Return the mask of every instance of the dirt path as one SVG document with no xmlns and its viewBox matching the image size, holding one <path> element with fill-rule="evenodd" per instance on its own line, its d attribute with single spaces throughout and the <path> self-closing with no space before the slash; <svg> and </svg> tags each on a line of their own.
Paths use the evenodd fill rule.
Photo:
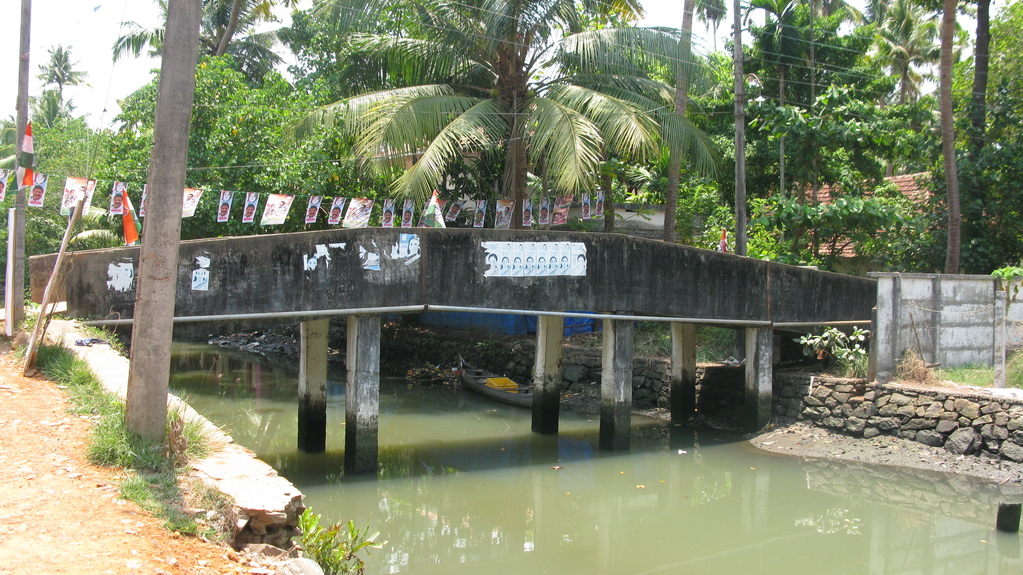
<svg viewBox="0 0 1023 575">
<path fill-rule="evenodd" d="M 84 457 L 90 424 L 86 417 L 69 414 L 63 392 L 50 382 L 38 377 L 21 377 L 21 362 L 11 353 L 9 342 L 0 341 L 0 484 L 4 492 L 0 499 L 0 575 L 27 574 L 230 574 L 254 572 L 227 557 L 238 557 L 227 548 L 172 533 L 161 527 L 161 521 L 118 497 L 119 470 L 92 466 Z"/>
</svg>

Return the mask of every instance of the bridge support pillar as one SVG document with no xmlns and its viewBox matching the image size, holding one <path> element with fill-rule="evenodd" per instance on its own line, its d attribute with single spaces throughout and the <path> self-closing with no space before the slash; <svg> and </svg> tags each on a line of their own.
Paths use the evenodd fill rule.
<svg viewBox="0 0 1023 575">
<path fill-rule="evenodd" d="M 533 384 L 532 431 L 543 434 L 554 434 L 558 432 L 559 425 L 560 393 L 562 374 L 562 347 L 564 335 L 564 318 L 560 316 L 538 316 L 536 354 Z"/>
<path fill-rule="evenodd" d="M 674 322 L 671 325 L 672 357 L 670 379 L 670 397 L 671 417 L 672 423 L 683 423 L 696 414 L 696 324 Z"/>
<path fill-rule="evenodd" d="M 599 448 L 609 450 L 625 450 L 631 447 L 631 439 L 633 322 L 624 320 L 603 320 L 603 333 L 602 366 Z"/>
<path fill-rule="evenodd" d="M 347 336 L 346 424 L 345 435 L 345 473 L 365 473 L 377 471 L 378 461 L 379 386 L 380 380 L 380 315 L 352 315 L 348 317 Z"/>
<path fill-rule="evenodd" d="M 329 319 L 322 319 L 300 323 L 300 353 L 298 387 L 298 448 L 304 452 L 318 453 L 325 451 L 326 431 L 326 400 L 328 335 Z"/>
<path fill-rule="evenodd" d="M 759 430 L 770 422 L 772 406 L 773 364 L 773 330 L 768 327 L 752 327 L 746 329 L 745 335 L 746 351 L 744 417 L 744 426 L 751 431 Z"/>
</svg>

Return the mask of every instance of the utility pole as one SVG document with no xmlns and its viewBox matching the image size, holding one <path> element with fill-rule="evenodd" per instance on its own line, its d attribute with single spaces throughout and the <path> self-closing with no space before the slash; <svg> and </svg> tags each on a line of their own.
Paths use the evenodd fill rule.
<svg viewBox="0 0 1023 575">
<path fill-rule="evenodd" d="M 734 22 L 734 44 L 733 49 L 735 102 L 734 106 L 735 124 L 735 199 L 736 233 L 735 254 L 745 256 L 747 252 L 747 237 L 746 224 L 747 214 L 746 181 L 745 144 L 745 98 L 741 26 L 741 0 L 733 0 Z"/>
<path fill-rule="evenodd" d="M 25 226 L 26 196 L 20 181 L 16 183 L 17 190 L 14 209 L 9 211 L 9 234 L 4 304 L 5 310 L 5 334 L 9 337 L 13 337 L 17 327 L 24 318 Z M 20 163 L 28 117 L 28 89 L 30 62 L 31 0 L 22 0 L 21 26 L 19 52 L 19 73 L 18 84 L 15 158 Z"/>
<path fill-rule="evenodd" d="M 126 408 L 126 423 L 129 430 L 155 443 L 164 443 L 167 414 L 167 401 L 181 222 L 182 195 L 185 184 L 189 130 L 194 93 L 197 52 L 202 0 L 170 0 L 158 91 L 153 151 L 149 170 L 146 225 L 143 234 L 137 279 Z"/>
</svg>

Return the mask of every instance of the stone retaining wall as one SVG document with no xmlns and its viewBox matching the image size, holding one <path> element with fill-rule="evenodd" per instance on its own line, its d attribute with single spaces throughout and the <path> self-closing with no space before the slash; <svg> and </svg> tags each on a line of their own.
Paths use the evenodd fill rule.
<svg viewBox="0 0 1023 575">
<path fill-rule="evenodd" d="M 884 384 L 859 380 L 829 378 L 800 373 L 779 372 L 775 376 L 774 415 L 807 420 L 818 425 L 858 437 L 871 438 L 880 435 L 891 435 L 946 449 L 955 454 L 975 454 L 987 457 L 1023 461 L 1023 395 L 1013 390 L 990 390 L 916 386 L 896 383 Z"/>
</svg>

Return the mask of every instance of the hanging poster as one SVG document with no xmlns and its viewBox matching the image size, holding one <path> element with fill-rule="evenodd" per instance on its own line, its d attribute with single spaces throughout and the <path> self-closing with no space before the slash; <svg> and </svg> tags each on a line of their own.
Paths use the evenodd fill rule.
<svg viewBox="0 0 1023 575">
<path fill-rule="evenodd" d="M 473 226 L 475 228 L 483 228 L 484 226 L 487 204 L 487 200 L 479 200 L 476 204 L 476 209 Z"/>
<path fill-rule="evenodd" d="M 573 198 L 572 194 L 565 196 L 560 196 L 557 198 L 552 216 L 552 220 L 551 225 L 561 225 L 567 223 L 569 209 Z"/>
<path fill-rule="evenodd" d="M 204 190 L 192 188 L 184 188 L 183 193 L 182 214 L 182 218 L 193 217 L 202 194 Z"/>
<path fill-rule="evenodd" d="M 250 192 L 245 194 L 242 222 L 245 223 L 253 223 L 255 215 L 258 208 L 259 198 L 259 194 L 255 192 Z"/>
<path fill-rule="evenodd" d="M 322 196 L 315 195 L 309 198 L 307 205 L 305 219 L 305 224 L 315 223 L 317 218 L 322 200 Z"/>
<path fill-rule="evenodd" d="M 495 229 L 509 229 L 512 219 L 515 202 L 514 200 L 496 200 L 495 225 Z"/>
<path fill-rule="evenodd" d="M 280 225 L 284 223 L 290 210 L 294 197 L 295 196 L 282 194 L 270 194 L 266 203 L 260 224 L 264 226 L 269 225 Z"/>
<path fill-rule="evenodd" d="M 123 182 L 115 181 L 112 186 L 109 209 L 108 211 L 110 215 L 123 215 L 124 211 L 124 200 L 127 193 L 127 184 Z"/>
<path fill-rule="evenodd" d="M 148 184 L 144 184 L 143 187 L 138 213 L 138 217 L 143 218 L 146 216 L 146 205 Z"/>
<path fill-rule="evenodd" d="M 589 193 L 582 193 L 580 203 L 581 205 L 582 219 L 587 220 L 591 219 L 591 208 L 590 197 Z"/>
<path fill-rule="evenodd" d="M 74 207 L 80 199 L 84 198 L 83 209 L 83 213 L 90 207 L 95 188 L 97 181 L 83 178 L 67 178 L 61 204 L 60 215 L 70 216 Z"/>
<path fill-rule="evenodd" d="M 596 192 L 595 197 L 596 201 L 595 206 L 593 213 L 593 217 L 598 218 L 602 218 L 604 215 L 604 193 L 602 190 Z"/>
<path fill-rule="evenodd" d="M 330 225 L 338 225 L 341 223 L 345 205 L 348 199 L 345 197 L 335 197 L 332 202 L 327 222 Z"/>
<path fill-rule="evenodd" d="M 545 196 L 541 199 L 539 215 L 538 221 L 538 225 L 543 226 L 548 226 L 550 223 L 550 198 Z"/>
<path fill-rule="evenodd" d="M 383 200 L 383 211 L 381 219 L 381 226 L 387 228 L 394 228 L 394 200 L 389 198 Z"/>
<path fill-rule="evenodd" d="M 401 224 L 401 228 L 408 228 L 412 227 L 414 208 L 414 203 L 412 199 L 405 199 L 403 205 Z"/>
<path fill-rule="evenodd" d="M 522 206 L 522 224 L 523 228 L 528 228 L 532 227 L 533 220 L 532 199 L 530 198 L 524 198 Z"/>
<path fill-rule="evenodd" d="M 347 228 L 362 228 L 367 226 L 372 210 L 374 200 L 367 198 L 355 198 L 350 202 L 342 227 Z"/>
<path fill-rule="evenodd" d="M 445 221 L 452 222 L 456 221 L 462 209 L 462 202 L 456 201 L 452 202 L 448 209 L 447 213 L 445 217 Z"/>
<path fill-rule="evenodd" d="M 44 202 L 45 194 L 48 181 L 48 176 L 35 172 L 33 185 L 27 202 L 27 205 L 31 207 L 42 207 Z M 2 194 L 0 194 L 0 200 L 2 200 Z"/>
<path fill-rule="evenodd" d="M 232 205 L 234 192 L 226 190 L 221 190 L 217 215 L 217 222 L 221 223 L 226 222 L 230 219 L 230 212 Z"/>
<path fill-rule="evenodd" d="M 9 185 L 10 173 L 8 170 L 0 170 L 0 201 L 3 201 L 5 198 L 6 192 Z"/>
</svg>

